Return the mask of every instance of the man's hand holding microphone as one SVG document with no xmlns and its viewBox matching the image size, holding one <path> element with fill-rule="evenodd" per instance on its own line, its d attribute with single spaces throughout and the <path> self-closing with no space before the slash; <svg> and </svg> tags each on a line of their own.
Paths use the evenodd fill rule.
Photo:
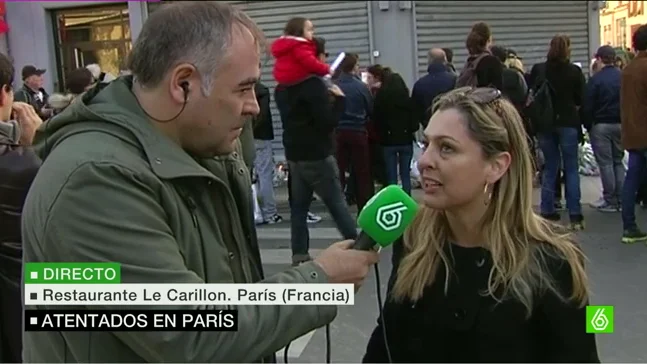
<svg viewBox="0 0 647 364">
<path fill-rule="evenodd" d="M 318 265 L 327 275 L 329 279 L 329 283 L 351 283 L 355 285 L 357 291 L 370 271 L 370 267 L 378 262 L 379 256 L 376 251 L 364 251 L 352 249 L 354 242 L 353 240 L 346 240 L 334 244 L 325 250 L 318 256 L 314 259 L 314 263 Z"/>
<path fill-rule="evenodd" d="M 391 185 L 381 190 L 369 200 L 360 213 L 358 219 L 358 223 L 362 231 L 356 240 L 349 240 L 336 243 L 325 250 L 314 260 L 328 276 L 331 283 L 352 283 L 358 289 L 370 271 L 370 267 L 378 262 L 379 256 L 376 246 L 380 248 L 388 246 L 401 237 L 406 229 L 413 219 L 417 211 L 417 203 L 397 185 Z"/>
</svg>

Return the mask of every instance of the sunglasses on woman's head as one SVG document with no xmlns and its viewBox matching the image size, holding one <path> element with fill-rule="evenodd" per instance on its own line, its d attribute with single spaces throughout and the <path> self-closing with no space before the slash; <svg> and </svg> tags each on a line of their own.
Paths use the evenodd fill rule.
<svg viewBox="0 0 647 364">
<path fill-rule="evenodd" d="M 497 100 L 502 97 L 501 91 L 495 88 L 487 87 L 482 87 L 480 88 L 475 88 L 466 92 L 465 96 L 469 97 L 471 99 L 475 102 L 479 104 L 488 104 L 493 102 Z"/>
</svg>

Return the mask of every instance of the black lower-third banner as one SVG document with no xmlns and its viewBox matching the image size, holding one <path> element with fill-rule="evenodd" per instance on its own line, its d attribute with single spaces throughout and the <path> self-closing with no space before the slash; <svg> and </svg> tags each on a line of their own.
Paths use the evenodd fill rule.
<svg viewBox="0 0 647 364">
<path fill-rule="evenodd" d="M 199 310 L 74 310 L 25 310 L 25 331 L 238 331 L 238 311 L 234 310 L 205 311 Z"/>
</svg>

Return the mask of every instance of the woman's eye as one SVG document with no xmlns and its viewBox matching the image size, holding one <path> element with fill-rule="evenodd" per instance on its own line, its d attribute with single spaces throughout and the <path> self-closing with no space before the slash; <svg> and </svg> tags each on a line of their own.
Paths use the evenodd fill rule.
<svg viewBox="0 0 647 364">
<path fill-rule="evenodd" d="M 441 152 L 446 153 L 452 152 L 453 150 L 453 148 L 451 146 L 447 145 L 442 145 L 441 148 Z"/>
</svg>

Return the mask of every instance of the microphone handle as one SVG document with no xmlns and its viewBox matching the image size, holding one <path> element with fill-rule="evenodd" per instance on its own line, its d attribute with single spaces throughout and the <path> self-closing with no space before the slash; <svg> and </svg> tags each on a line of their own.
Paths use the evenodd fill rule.
<svg viewBox="0 0 647 364">
<path fill-rule="evenodd" d="M 372 250 L 376 243 L 374 240 L 362 231 L 361 231 L 358 237 L 352 247 L 352 249 L 359 250 L 363 250 L 365 251 Z"/>
</svg>

